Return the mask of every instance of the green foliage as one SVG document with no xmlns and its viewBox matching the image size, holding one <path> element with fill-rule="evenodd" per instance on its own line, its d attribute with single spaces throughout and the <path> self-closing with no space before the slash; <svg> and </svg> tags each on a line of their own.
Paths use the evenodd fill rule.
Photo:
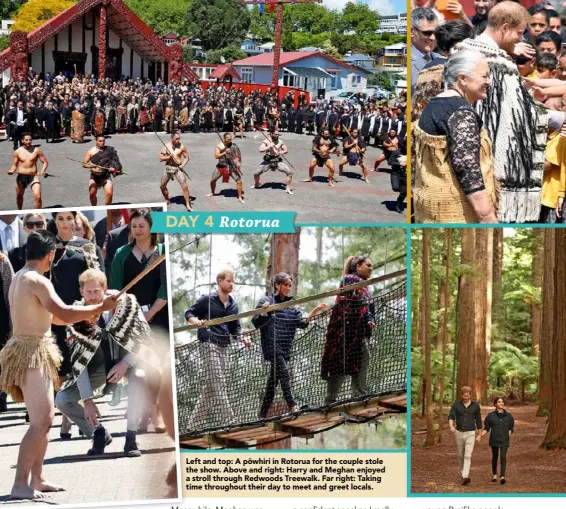
<svg viewBox="0 0 566 509">
<path fill-rule="evenodd" d="M 0 36 L 0 51 L 2 51 L 9 47 L 10 42 L 9 41 L 9 36 Z"/>
<path fill-rule="evenodd" d="M 191 4 L 191 0 L 159 0 L 158 2 L 154 0 L 126 0 L 126 4 L 149 26 L 158 34 L 164 35 L 170 32 L 175 32 L 181 37 L 185 38 L 191 35 L 186 18 L 186 14 Z"/>
<path fill-rule="evenodd" d="M 500 342 L 492 344 L 492 353 L 489 365 L 490 381 L 492 385 L 496 387 L 500 386 L 499 381 L 505 381 L 507 388 L 507 394 L 513 394 L 515 390 L 520 390 L 522 400 L 529 385 L 533 386 L 530 390 L 534 390 L 539 374 L 539 358 L 531 356 L 515 346 L 508 343 Z"/>
<path fill-rule="evenodd" d="M 238 0 L 192 0 L 190 7 L 186 12 L 185 20 L 188 24 L 191 34 L 199 37 L 205 50 L 214 50 L 235 45 L 239 45 L 246 36 L 251 24 L 251 16 L 246 6 Z"/>
<path fill-rule="evenodd" d="M 380 16 L 377 11 L 373 10 L 366 4 L 349 2 L 346 5 L 343 10 L 341 18 L 341 26 L 344 31 L 355 31 L 359 34 L 366 35 L 375 33 L 379 25 Z"/>
<path fill-rule="evenodd" d="M 189 46 L 184 46 L 183 49 L 183 62 L 193 62 L 195 58 L 195 54 L 194 49 Z"/>
<path fill-rule="evenodd" d="M 393 86 L 393 82 L 401 78 L 398 73 L 394 73 L 383 71 L 381 71 L 376 73 L 368 78 L 368 85 L 377 85 L 387 90 L 392 91 L 394 87 Z"/>
<path fill-rule="evenodd" d="M 222 48 L 215 50 L 211 50 L 207 51 L 206 56 L 206 63 L 218 64 L 222 63 L 220 58 L 223 56 L 226 62 L 231 62 L 242 59 L 246 58 L 247 54 L 243 51 L 236 44 L 231 46 Z"/>
<path fill-rule="evenodd" d="M 14 15 L 24 2 L 26 0 L 0 0 L 0 13 L 1 19 L 11 19 L 13 15 Z"/>
</svg>

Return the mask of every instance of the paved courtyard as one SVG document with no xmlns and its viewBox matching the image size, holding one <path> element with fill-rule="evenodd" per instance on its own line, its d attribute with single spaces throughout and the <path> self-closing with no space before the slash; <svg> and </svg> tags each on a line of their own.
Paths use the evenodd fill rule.
<svg viewBox="0 0 566 509">
<path fill-rule="evenodd" d="M 50 432 L 44 470 L 46 478 L 65 487 L 67 491 L 51 494 L 48 498 L 38 501 L 10 501 L 9 496 L 15 474 L 19 445 L 27 429 L 27 424 L 24 419 L 25 409 L 23 404 L 9 404 L 8 412 L 0 414 L 0 505 L 47 505 L 154 500 L 178 497 L 170 491 L 165 481 L 170 468 L 176 461 L 175 445 L 167 435 L 150 432 L 137 437 L 142 456 L 138 458 L 125 457 L 122 453 L 125 439 L 126 421 L 124 417 L 126 410 L 125 399 L 116 408 L 108 405 L 108 398 L 96 400 L 103 416 L 102 421 L 115 439 L 107 448 L 104 457 L 86 457 L 91 441 L 79 436 L 77 426 L 72 427 L 73 436 L 71 440 L 62 441 L 59 437 L 61 418 L 60 414 L 56 414 L 55 423 Z"/>
<path fill-rule="evenodd" d="M 190 177 L 189 187 L 195 211 L 296 211 L 298 223 L 376 223 L 405 222 L 405 214 L 395 212 L 396 193 L 391 190 L 390 177 L 386 163 L 382 164 L 383 172 L 370 172 L 370 185 L 363 182 L 359 168 L 347 167 L 333 189 L 327 185 L 327 169 L 317 168 L 313 184 L 300 181 L 308 177 L 308 165 L 311 159 L 312 136 L 281 133 L 281 137 L 289 147 L 288 158 L 297 170 L 293 179 L 294 195 L 287 195 L 284 190 L 284 175 L 280 172 L 267 172 L 262 177 L 263 189 L 251 189 L 253 175 L 262 157 L 257 151 L 264 137 L 259 133 L 250 133 L 243 139 L 236 139 L 243 157 L 245 204 L 238 203 L 235 183 L 225 184 L 220 180 L 217 187 L 218 196 L 208 198 L 210 178 L 215 167 L 214 148 L 220 140 L 215 133 L 183 134 L 181 140 L 188 148 L 191 160 L 186 169 Z M 117 135 L 107 138 L 107 143 L 117 149 L 126 174 L 115 179 L 114 203 L 150 203 L 164 201 L 158 185 L 164 169 L 157 157 L 163 146 L 154 133 Z M 88 149 L 95 144 L 90 136 L 86 144 L 73 144 L 68 138 L 53 144 L 45 144 L 45 140 L 34 140 L 34 144 L 41 147 L 49 161 L 49 172 L 60 177 L 42 179 L 43 207 L 66 206 L 89 206 L 88 187 L 89 171 L 77 163 L 70 161 L 64 157 L 82 160 Z M 0 174 L 0 210 L 12 210 L 16 208 L 14 186 L 16 177 Z M 180 185 L 175 181 L 169 184 L 172 201 L 170 210 L 185 211 Z M 0 141 L 0 160 L 5 161 L 1 170 L 8 171 L 12 160 L 12 142 Z M 366 159 L 370 167 L 382 151 L 369 146 Z M 34 208 L 33 200 L 29 189 L 25 195 L 24 209 Z M 103 193 L 100 189 L 98 206 L 104 204 Z M 168 134 L 159 133 L 162 140 L 168 141 Z M 332 156 L 336 166 L 338 158 Z"/>
</svg>

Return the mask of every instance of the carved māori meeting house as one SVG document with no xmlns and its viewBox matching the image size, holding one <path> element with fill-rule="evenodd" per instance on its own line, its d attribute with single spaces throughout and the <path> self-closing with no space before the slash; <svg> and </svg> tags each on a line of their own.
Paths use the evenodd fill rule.
<svg viewBox="0 0 566 509">
<path fill-rule="evenodd" d="M 100 78 L 111 78 L 118 81 L 122 76 L 134 78 L 150 78 L 154 83 L 159 77 L 167 82 L 180 81 L 183 77 L 193 81 L 199 81 L 195 73 L 183 63 L 181 44 L 168 46 L 121 0 L 80 0 L 76 3 L 30 32 L 14 31 L 10 34 L 10 47 L 0 54 L 0 71 L 4 76 L 4 80 L 11 78 L 19 82 L 27 81 L 29 66 L 36 73 L 66 74 L 83 73 L 93 73 Z"/>
</svg>

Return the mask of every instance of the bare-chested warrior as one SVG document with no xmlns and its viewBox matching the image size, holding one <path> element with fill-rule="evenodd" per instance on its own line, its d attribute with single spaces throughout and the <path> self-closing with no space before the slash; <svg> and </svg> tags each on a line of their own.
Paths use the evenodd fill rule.
<svg viewBox="0 0 566 509">
<path fill-rule="evenodd" d="M 271 141 L 266 138 L 260 146 L 259 152 L 264 153 L 264 159 L 254 175 L 255 182 L 252 188 L 261 188 L 260 179 L 262 174 L 270 170 L 274 171 L 278 170 L 286 174 L 286 192 L 289 194 L 293 194 L 291 187 L 292 177 L 293 173 L 287 164 L 283 163 L 281 155 L 288 154 L 288 149 L 281 139 L 280 141 L 278 131 L 271 132 Z"/>
<path fill-rule="evenodd" d="M 23 146 L 18 148 L 14 152 L 13 162 L 8 174 L 17 174 L 16 183 L 16 200 L 18 209 L 22 211 L 25 189 L 30 186 L 33 196 L 36 210 L 42 208 L 41 186 L 40 177 L 45 175 L 48 166 L 48 162 L 45 156 L 39 148 L 32 148 L 32 135 L 28 133 L 23 133 L 22 138 Z M 37 162 L 39 160 L 43 163 L 42 171 L 38 173 Z"/>
<path fill-rule="evenodd" d="M 364 157 L 366 150 L 366 144 L 363 137 L 359 136 L 359 132 L 358 129 L 353 129 L 347 138 L 344 140 L 343 147 L 344 158 L 339 162 L 339 175 L 343 175 L 344 166 L 348 163 L 351 166 L 359 165 L 362 170 L 364 179 L 366 183 L 370 183 L 368 177 L 368 171 L 364 161 Z"/>
<path fill-rule="evenodd" d="M 116 309 L 116 297 L 108 297 L 100 304 L 89 306 L 68 306 L 59 298 L 50 280 L 42 275 L 49 271 L 55 256 L 56 236 L 45 230 L 37 230 L 29 235 L 27 243 L 27 263 L 13 278 L 9 293 L 9 299 L 13 329 L 13 336 L 0 352 L 0 389 L 10 394 L 15 402 L 25 402 L 29 417 L 29 427 L 20 445 L 14 484 L 10 496 L 15 499 L 35 499 L 44 497 L 46 492 L 63 491 L 61 487 L 47 481 L 43 475 L 43 463 L 48 442 L 48 434 L 54 418 L 54 390 L 59 384 L 58 371 L 61 361 L 61 354 L 51 334 L 51 325 L 95 320 L 103 311 Z"/>
<path fill-rule="evenodd" d="M 317 166 L 322 167 L 326 166 L 328 169 L 328 186 L 334 186 L 334 166 L 330 156 L 333 152 L 340 155 L 340 152 L 338 144 L 335 139 L 331 138 L 329 129 L 325 128 L 322 132 L 320 136 L 316 136 L 313 140 L 312 153 L 314 157 L 311 162 L 309 168 L 309 178 L 304 180 L 304 182 L 312 182 L 313 180 L 315 168 Z"/>
<path fill-rule="evenodd" d="M 223 141 L 216 146 L 215 151 L 215 157 L 218 161 L 210 182 L 211 192 L 207 197 L 215 196 L 216 184 L 217 180 L 222 177 L 224 183 L 228 183 L 231 176 L 236 183 L 238 199 L 241 203 L 245 203 L 243 196 L 243 188 L 241 168 L 242 160 L 241 153 L 238 146 L 232 142 L 232 133 L 225 133 Z"/>
<path fill-rule="evenodd" d="M 160 182 L 160 188 L 163 196 L 168 204 L 170 203 L 170 198 L 167 186 L 170 180 L 176 179 L 180 184 L 188 211 L 192 211 L 190 199 L 190 194 L 187 182 L 187 176 L 184 169 L 189 161 L 189 154 L 187 149 L 180 141 L 180 133 L 171 133 L 171 142 L 168 142 L 159 155 L 159 160 L 166 163 L 165 168 L 165 173 Z"/>
<path fill-rule="evenodd" d="M 96 145 L 89 150 L 86 155 L 83 162 L 83 167 L 91 169 L 89 184 L 89 194 L 91 205 L 96 206 L 98 189 L 103 188 L 105 195 L 105 205 L 111 205 L 113 198 L 113 186 L 112 177 L 121 172 L 122 168 L 118 155 L 114 147 L 105 146 L 105 135 L 98 135 L 96 138 Z"/>
</svg>

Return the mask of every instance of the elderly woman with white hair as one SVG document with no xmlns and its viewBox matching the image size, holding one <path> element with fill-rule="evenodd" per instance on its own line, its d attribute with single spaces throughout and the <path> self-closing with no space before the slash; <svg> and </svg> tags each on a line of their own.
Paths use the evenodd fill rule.
<svg viewBox="0 0 566 509">
<path fill-rule="evenodd" d="M 414 194 L 415 220 L 420 223 L 497 223 L 495 212 L 497 200 L 491 143 L 479 117 L 471 105 L 477 101 L 485 99 L 490 82 L 488 62 L 481 53 L 470 50 L 461 50 L 452 55 L 445 64 L 444 75 L 445 91 L 430 100 L 414 127 L 413 138 L 415 156 L 413 166 L 415 175 Z"/>
</svg>

